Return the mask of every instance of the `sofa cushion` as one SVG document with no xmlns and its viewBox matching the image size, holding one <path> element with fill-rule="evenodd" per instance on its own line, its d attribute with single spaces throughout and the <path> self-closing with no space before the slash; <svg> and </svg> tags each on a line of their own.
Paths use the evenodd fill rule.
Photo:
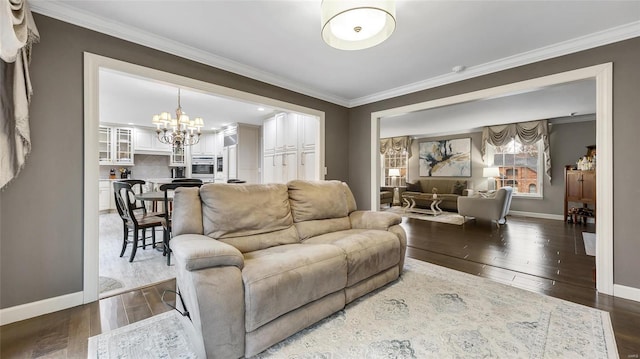
<svg viewBox="0 0 640 359">
<path fill-rule="evenodd" d="M 304 245 L 313 244 L 332 244 L 340 248 L 346 253 L 348 266 L 348 275 L 347 286 L 353 285 L 363 280 L 379 273 L 399 263 L 401 254 L 400 243 L 396 235 L 387 231 L 367 229 L 351 229 L 343 231 L 333 232 L 310 238 L 302 242 Z"/>
<path fill-rule="evenodd" d="M 422 189 L 421 184 L 419 181 L 415 183 L 411 183 L 407 182 L 406 185 L 406 191 L 411 192 L 422 192 Z"/>
<path fill-rule="evenodd" d="M 283 184 L 256 185 L 248 184 L 211 184 L 200 188 L 200 196 L 202 200 L 202 206 L 204 234 L 234 246 L 244 253 L 277 245 L 295 243 L 299 242 L 298 236 L 293 224 L 289 203 L 287 186 Z"/>
<path fill-rule="evenodd" d="M 351 228 L 351 221 L 349 217 L 317 220 L 312 220 L 296 223 L 295 224 L 300 241 L 301 240 L 327 233 L 338 231 L 346 230 Z"/>
<path fill-rule="evenodd" d="M 296 180 L 288 182 L 289 197 L 293 219 L 296 223 L 305 221 L 346 217 L 348 213 L 347 199 L 345 194 L 344 185 L 339 181 L 309 181 Z"/>
<path fill-rule="evenodd" d="M 294 244 L 272 247 L 267 249 L 245 253 L 244 266 L 242 273 L 245 291 L 245 323 L 246 331 L 250 332 L 282 315 L 327 295 L 343 289 L 347 282 L 347 265 L 345 253 L 336 246 L 321 244 L 313 245 Z"/>
<path fill-rule="evenodd" d="M 348 185 L 344 182 L 342 182 L 344 191 L 346 196 L 348 211 L 348 213 L 350 213 L 357 210 L 357 204 L 354 196 Z"/>
</svg>

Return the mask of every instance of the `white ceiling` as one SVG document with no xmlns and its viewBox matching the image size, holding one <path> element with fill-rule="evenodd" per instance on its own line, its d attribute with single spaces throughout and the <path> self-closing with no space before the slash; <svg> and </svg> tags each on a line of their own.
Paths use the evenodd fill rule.
<svg viewBox="0 0 640 359">
<path fill-rule="evenodd" d="M 154 48 L 348 107 L 352 107 L 509 68 L 629 38 L 640 36 L 640 1 L 425 1 L 397 0 L 397 27 L 390 39 L 373 48 L 356 51 L 336 50 L 325 44 L 320 35 L 320 1 L 230 0 L 191 1 L 171 0 L 29 0 L 33 11 Z M 585 81 L 511 96 L 419 112 L 381 121 L 381 137 L 411 134 L 419 135 L 455 133 L 494 123 L 516 122 L 595 112 L 595 93 L 593 81 Z M 175 112 L 177 87 L 105 71 L 101 73 L 101 121 L 149 125 L 152 115 L 161 111 Z M 271 109 L 258 114 L 256 104 L 245 104 L 184 89 L 182 99 L 183 109 L 191 116 L 203 116 L 208 129 L 230 122 L 259 123 Z M 465 65 L 465 71 L 456 74 L 451 68 Z"/>
<path fill-rule="evenodd" d="M 153 127 L 152 116 L 161 112 L 169 112 L 174 118 L 178 103 L 178 87 L 172 85 L 111 70 L 101 69 L 99 81 L 100 100 L 99 109 L 101 122 L 149 127 Z M 181 102 L 182 110 L 192 118 L 203 117 L 205 124 L 204 130 L 216 130 L 235 122 L 262 125 L 263 119 L 267 117 L 274 112 L 273 108 L 258 104 L 248 103 L 200 92 L 186 88 L 181 88 Z"/>
</svg>

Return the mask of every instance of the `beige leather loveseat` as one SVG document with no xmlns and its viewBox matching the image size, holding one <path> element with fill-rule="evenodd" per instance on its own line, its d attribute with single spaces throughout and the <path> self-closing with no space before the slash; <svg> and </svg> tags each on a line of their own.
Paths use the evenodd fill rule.
<svg viewBox="0 0 640 359">
<path fill-rule="evenodd" d="M 443 200 L 438 206 L 445 211 L 458 212 L 458 196 L 467 196 L 469 192 L 467 188 L 467 180 L 435 179 L 420 179 L 414 182 L 406 184 L 406 190 L 402 194 L 403 199 L 414 200 L 417 207 L 429 208 L 434 190 L 438 194 L 438 198 Z"/>
<path fill-rule="evenodd" d="M 403 268 L 407 237 L 400 226 L 401 218 L 391 213 L 357 211 L 353 195 L 346 184 L 336 181 L 296 181 L 286 184 L 251 185 L 247 184 L 208 184 L 199 188 L 181 188 L 176 193 L 174 201 L 173 238 L 170 243 L 176 260 L 177 285 L 196 331 L 202 337 L 207 358 L 235 358 L 255 355 L 287 337 L 341 309 L 351 301 L 398 278 Z"/>
</svg>

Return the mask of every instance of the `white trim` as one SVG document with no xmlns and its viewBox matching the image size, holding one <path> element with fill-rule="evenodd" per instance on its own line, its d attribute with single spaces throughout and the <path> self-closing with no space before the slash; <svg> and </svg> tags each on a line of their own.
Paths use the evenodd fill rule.
<svg viewBox="0 0 640 359">
<path fill-rule="evenodd" d="M 62 310 L 83 304 L 83 292 L 77 292 L 24 304 L 2 309 L 0 309 L 0 326 L 31 318 L 50 313 Z"/>
<path fill-rule="evenodd" d="M 316 165 L 319 179 L 324 179 L 326 174 L 325 159 L 325 112 L 290 103 L 257 95 L 154 69 L 124 62 L 110 58 L 85 52 L 84 57 L 84 131 L 84 250 L 84 303 L 89 303 L 98 299 L 98 276 L 99 266 L 98 239 L 99 235 L 98 198 L 99 168 L 97 141 L 98 136 L 99 110 L 99 69 L 109 69 L 197 90 L 229 98 L 234 98 L 247 102 L 259 103 L 269 107 L 306 114 L 317 117 L 319 122 L 318 129 L 318 137 L 319 141 L 316 147 L 317 160 Z"/>
<path fill-rule="evenodd" d="M 614 284 L 613 288 L 614 290 L 614 296 L 638 302 L 640 302 L 640 289 L 638 288 L 630 287 L 617 284 Z"/>
<path fill-rule="evenodd" d="M 597 276 L 596 281 L 598 291 L 605 294 L 613 295 L 613 184 L 613 164 L 612 151 L 613 147 L 612 126 L 612 100 L 612 79 L 613 63 L 606 63 L 593 66 L 500 86 L 434 100 L 393 108 L 371 113 L 371 151 L 370 158 L 371 172 L 370 176 L 371 180 L 371 208 L 379 208 L 379 175 L 380 171 L 378 162 L 379 144 L 379 119 L 383 117 L 390 117 L 437 107 L 501 96 L 523 91 L 574 81 L 589 79 L 596 79 L 596 143 L 598 150 L 598 165 L 596 169 L 597 187 L 596 230 L 598 237 L 604 239 L 597 242 L 596 255 Z"/>
<path fill-rule="evenodd" d="M 564 55 L 640 36 L 640 21 L 633 22 L 519 54 L 487 63 L 469 67 L 463 73 L 450 73 L 354 99 L 349 99 L 312 89 L 289 79 L 283 78 L 220 56 L 215 55 L 151 33 L 143 31 L 133 26 L 103 18 L 56 1 L 38 1 L 30 3 L 31 10 L 69 23 L 119 38 L 231 72 L 350 108 L 468 79 Z"/>
<path fill-rule="evenodd" d="M 551 214 L 543 213 L 531 212 L 523 211 L 519 211 L 510 210 L 509 215 L 528 217 L 555 220 L 564 220 L 563 215 Z"/>
<path fill-rule="evenodd" d="M 346 99 L 312 89 L 299 83 L 290 80 L 238 62 L 184 44 L 140 29 L 133 26 L 94 15 L 71 6 L 55 1 L 38 1 L 30 3 L 30 10 L 66 22 L 161 51 L 247 77 L 343 106 L 348 106 L 350 102 Z"/>
</svg>

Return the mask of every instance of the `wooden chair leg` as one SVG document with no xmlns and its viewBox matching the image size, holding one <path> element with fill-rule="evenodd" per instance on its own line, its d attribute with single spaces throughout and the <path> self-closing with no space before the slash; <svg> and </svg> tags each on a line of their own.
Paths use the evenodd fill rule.
<svg viewBox="0 0 640 359">
<path fill-rule="evenodd" d="M 138 230 L 134 230 L 134 237 L 133 241 L 132 250 L 130 257 L 129 262 L 132 262 L 135 256 L 138 244 L 139 236 L 139 232 Z"/>
<path fill-rule="evenodd" d="M 128 240 L 128 233 L 129 231 L 127 225 L 123 225 L 124 231 L 123 239 L 123 243 L 120 255 L 120 257 L 123 257 L 124 254 L 127 246 Z"/>
<path fill-rule="evenodd" d="M 143 249 L 146 249 L 146 228 L 143 228 L 142 231 L 142 237 Z"/>
</svg>

